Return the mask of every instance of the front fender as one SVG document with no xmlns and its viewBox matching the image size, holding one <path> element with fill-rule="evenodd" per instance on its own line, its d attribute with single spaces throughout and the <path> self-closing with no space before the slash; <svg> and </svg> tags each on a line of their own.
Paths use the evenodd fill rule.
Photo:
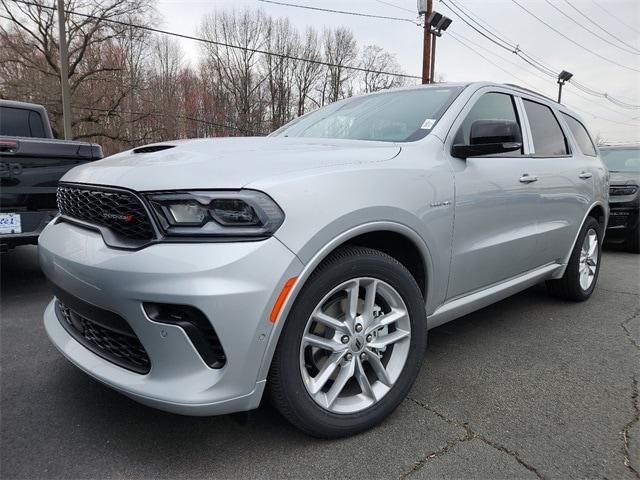
<svg viewBox="0 0 640 480">
<path fill-rule="evenodd" d="M 432 293 L 437 286 L 429 280 L 434 278 L 434 268 L 431 254 L 427 245 L 418 233 L 413 229 L 400 223 L 388 221 L 371 221 L 348 229 L 336 235 L 330 233 L 347 219 L 337 220 L 336 224 L 318 233 L 311 242 L 322 242 L 323 247 L 314 254 L 306 261 L 303 269 L 300 273 L 293 288 L 284 303 L 274 327 L 270 334 L 259 372 L 258 383 L 266 379 L 279 338 L 286 322 L 286 318 L 303 286 L 318 265 L 335 249 L 349 240 L 363 234 L 378 231 L 387 231 L 397 233 L 406 237 L 414 243 L 421 253 L 426 269 L 426 291 L 427 305 L 430 304 L 429 300 L 433 298 Z M 428 306 L 426 311 L 431 311 Z"/>
</svg>

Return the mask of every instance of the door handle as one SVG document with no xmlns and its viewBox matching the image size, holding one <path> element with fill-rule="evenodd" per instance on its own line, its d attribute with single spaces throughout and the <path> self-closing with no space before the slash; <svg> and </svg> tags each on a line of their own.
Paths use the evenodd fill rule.
<svg viewBox="0 0 640 480">
<path fill-rule="evenodd" d="M 524 174 L 520 177 L 519 181 L 522 183 L 532 183 L 537 181 L 538 179 L 538 177 L 534 175 Z"/>
<path fill-rule="evenodd" d="M 580 179 L 588 179 L 592 177 L 592 173 L 588 172 L 582 172 L 579 176 Z"/>
</svg>

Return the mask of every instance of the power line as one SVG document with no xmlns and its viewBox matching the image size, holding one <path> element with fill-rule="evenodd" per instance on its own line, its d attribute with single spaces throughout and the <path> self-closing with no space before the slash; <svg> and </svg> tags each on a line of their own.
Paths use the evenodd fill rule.
<svg viewBox="0 0 640 480">
<path fill-rule="evenodd" d="M 280 58 L 322 65 L 333 68 L 341 68 L 349 70 L 399 77 L 418 79 L 422 78 L 421 76 L 413 75 L 397 72 L 392 72 L 366 69 L 368 68 L 346 65 L 341 65 L 324 61 L 305 58 L 258 49 L 231 44 L 227 43 L 164 30 L 160 29 L 102 17 L 73 11 L 74 10 L 64 10 L 68 14 L 88 18 L 108 23 L 129 27 L 136 28 L 147 31 L 176 37 L 233 49 L 237 49 L 255 53 L 267 55 Z M 24 0 L 10 0 L 13 2 L 56 11 L 55 7 L 47 6 Z"/>
<path fill-rule="evenodd" d="M 629 44 L 603 27 L 586 15 L 579 9 L 568 0 L 564 0 L 568 5 L 580 15 L 596 27 L 602 31 L 606 33 L 611 37 L 628 47 L 632 48 L 634 50 L 638 51 L 638 48 L 634 46 Z"/>
<path fill-rule="evenodd" d="M 505 69 L 481 53 L 473 47 L 461 39 L 459 35 L 454 34 L 453 32 L 449 32 L 449 34 L 454 40 L 468 49 L 472 51 L 477 55 L 497 68 L 512 77 L 535 90 L 537 90 L 537 88 L 529 83 L 525 80 L 519 77 Z"/>
<path fill-rule="evenodd" d="M 637 72 L 640 72 L 640 70 L 617 62 L 613 60 L 606 57 L 574 40 L 563 33 L 562 32 L 546 22 L 542 19 L 529 10 L 516 0 L 510 0 L 515 4 L 531 16 L 546 26 L 560 36 L 564 38 L 573 44 L 586 51 L 610 63 L 629 70 Z"/>
<path fill-rule="evenodd" d="M 468 9 L 464 10 L 452 0 L 441 0 L 441 3 L 445 5 L 453 14 L 475 31 L 501 48 L 514 54 L 537 70 L 555 79 L 557 78 L 557 70 L 545 63 L 541 60 L 521 49 L 519 45 L 512 41 L 505 40 L 503 34 L 484 21 L 480 22 L 473 17 L 483 20 Z M 622 108 L 631 109 L 635 109 L 640 108 L 640 105 L 628 103 L 618 99 L 605 92 L 598 91 L 578 81 L 574 78 L 568 83 L 587 93 L 607 100 Z M 456 11 L 451 7 L 456 7 Z"/>
<path fill-rule="evenodd" d="M 402 7 L 393 3 L 388 2 L 381 0 L 374 0 L 377 2 L 381 4 L 387 5 L 404 11 L 416 14 L 416 11 L 408 9 L 409 8 Z"/>
<path fill-rule="evenodd" d="M 497 35 L 487 31 L 482 24 L 466 13 L 457 5 L 451 1 L 447 0 L 451 5 L 446 2 L 441 0 L 442 4 L 448 7 L 450 11 L 471 28 L 485 38 L 501 48 L 519 57 L 524 61 L 541 72 L 551 77 L 556 77 L 556 73 L 551 69 L 535 61 L 525 57 L 523 52 L 518 45 L 514 45 L 506 41 Z M 452 4 L 459 12 L 453 9 Z"/>
<path fill-rule="evenodd" d="M 632 26 L 626 23 L 621 19 L 613 14 L 609 9 L 607 9 L 594 0 L 592 0 L 592 3 L 613 18 L 630 29 L 640 34 L 640 30 L 639 30 Z"/>
<path fill-rule="evenodd" d="M 414 24 L 419 25 L 416 21 L 406 18 L 367 14 L 359 12 L 347 11 L 323 8 L 289 3 L 270 0 L 257 0 L 261 2 L 278 5 L 318 11 L 339 14 L 373 18 L 407 22 Z"/>
<path fill-rule="evenodd" d="M 216 127 L 240 131 L 240 132 L 252 135 L 264 135 L 261 133 L 257 132 L 233 125 L 213 122 L 199 118 L 186 115 L 174 114 L 170 114 L 159 112 L 143 112 L 125 111 L 117 109 L 113 109 L 94 107 L 72 106 L 73 109 L 88 111 L 93 111 L 102 112 L 119 116 L 120 115 L 135 115 L 143 117 L 146 116 L 154 116 L 167 117 L 188 120 Z M 49 104 L 46 106 L 59 106 L 56 104 Z"/>
<path fill-rule="evenodd" d="M 526 80 L 506 70 L 479 52 L 469 44 L 473 43 L 471 40 L 458 33 L 449 32 L 453 39 L 467 48 L 473 51 L 479 56 L 500 70 L 506 73 L 523 84 L 531 87 L 535 92 L 539 89 Z M 523 67 L 503 57 L 483 46 L 475 44 L 475 47 L 480 48 L 492 55 L 518 68 L 522 69 Z M 635 127 L 640 126 L 598 115 L 589 112 L 588 115 L 606 121 L 618 124 Z M 586 100 L 589 101 L 590 99 L 581 95 L 576 92 L 570 91 L 570 93 Z M 538 73 L 538 78 L 547 81 L 551 80 L 549 77 L 543 76 Z M 619 115 L 622 113 L 609 108 L 602 104 L 601 107 L 605 108 Z M 628 118 L 627 121 L 636 121 L 640 119 L 636 118 Z M 565 103 L 565 104 L 576 110 L 579 109 Z"/>
<path fill-rule="evenodd" d="M 626 49 L 621 47 L 617 44 L 606 38 L 598 34 L 594 31 L 586 27 L 562 10 L 557 6 L 548 0 L 544 1 L 569 20 L 597 38 L 627 53 L 634 55 L 640 55 L 640 52 Z"/>
</svg>

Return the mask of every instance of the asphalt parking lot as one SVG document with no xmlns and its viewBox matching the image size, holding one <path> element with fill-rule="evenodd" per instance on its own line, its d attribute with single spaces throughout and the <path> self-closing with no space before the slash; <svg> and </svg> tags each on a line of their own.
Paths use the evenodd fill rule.
<svg viewBox="0 0 640 480">
<path fill-rule="evenodd" d="M 614 251 L 605 252 L 597 291 L 589 302 L 577 304 L 549 298 L 542 287 L 535 287 L 502 302 L 433 330 L 422 372 L 409 398 L 379 428 L 352 438 L 335 441 L 318 441 L 297 432 L 266 403 L 243 423 L 233 416 L 204 418 L 184 417 L 156 411 L 138 404 L 97 383 L 67 362 L 49 343 L 40 316 L 51 295 L 38 267 L 35 247 L 23 247 L 1 257 L 1 433 L 0 478 L 22 478 L 398 478 L 640 478 L 640 401 L 638 394 L 640 375 L 640 256 Z"/>
</svg>

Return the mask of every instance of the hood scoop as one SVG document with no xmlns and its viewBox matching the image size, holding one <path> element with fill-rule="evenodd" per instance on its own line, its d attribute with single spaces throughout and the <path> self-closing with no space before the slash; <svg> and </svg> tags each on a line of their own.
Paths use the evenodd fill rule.
<svg viewBox="0 0 640 480">
<path fill-rule="evenodd" d="M 141 147 L 133 149 L 133 153 L 135 154 L 148 153 L 152 153 L 169 149 L 176 147 L 173 145 L 150 145 Z"/>
</svg>

